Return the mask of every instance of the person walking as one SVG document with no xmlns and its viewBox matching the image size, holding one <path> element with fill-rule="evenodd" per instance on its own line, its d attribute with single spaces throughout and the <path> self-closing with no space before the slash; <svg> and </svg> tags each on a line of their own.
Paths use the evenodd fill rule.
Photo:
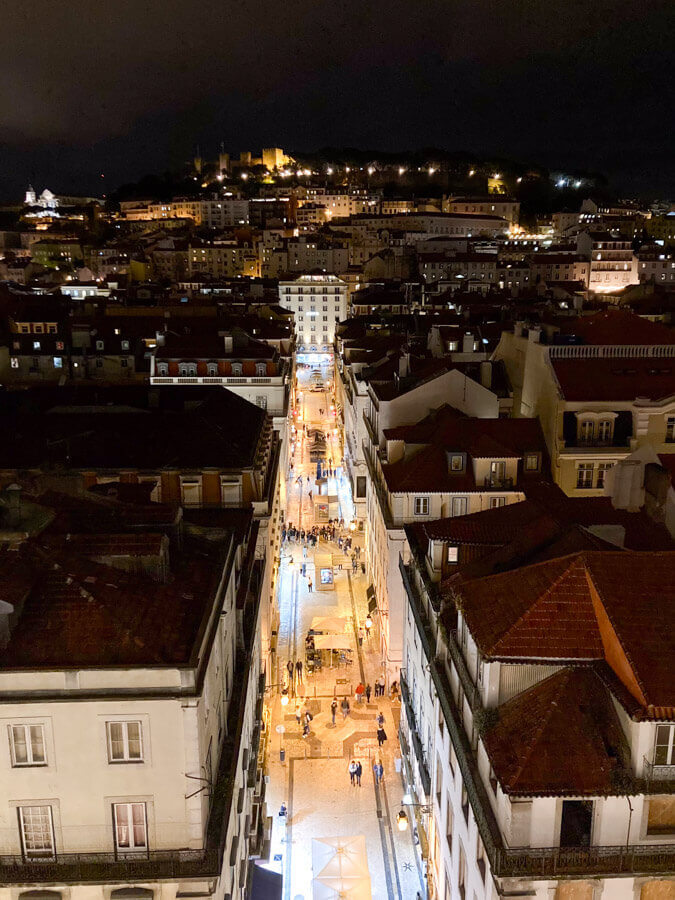
<svg viewBox="0 0 675 900">
<path fill-rule="evenodd" d="M 342 700 L 340 706 L 342 712 L 343 718 L 343 722 L 347 716 L 350 712 L 350 705 L 348 700 L 346 696 Z"/>
<path fill-rule="evenodd" d="M 289 659 L 286 666 L 288 671 L 289 679 L 292 685 L 293 679 L 294 665 L 292 660 L 290 659 Z"/>
<path fill-rule="evenodd" d="M 377 720 L 378 729 L 383 727 L 385 719 L 383 713 L 380 711 L 377 716 L 376 722 Z"/>
<path fill-rule="evenodd" d="M 355 691 L 356 701 L 359 705 L 362 701 L 365 690 L 365 687 L 361 681 L 357 686 Z"/>
<path fill-rule="evenodd" d="M 330 710 L 331 708 L 331 713 L 332 725 L 335 726 L 336 713 L 338 708 L 338 703 L 336 697 L 334 697 L 331 703 Z"/>
<path fill-rule="evenodd" d="M 379 747 L 381 748 L 386 740 L 387 740 L 387 736 L 385 730 L 380 726 L 377 731 L 377 738 Z"/>
<path fill-rule="evenodd" d="M 397 700 L 399 692 L 398 685 L 396 681 L 394 681 L 391 686 L 390 691 L 390 696 L 392 701 Z"/>
<path fill-rule="evenodd" d="M 380 696 L 384 697 L 385 691 L 385 680 L 384 675 L 380 675 L 378 679 L 379 690 Z"/>
<path fill-rule="evenodd" d="M 301 723 L 301 714 L 302 704 L 300 700 L 296 701 L 295 713 L 296 721 L 299 727 Z"/>
<path fill-rule="evenodd" d="M 311 593 L 312 593 L 313 589 L 313 585 L 311 577 L 308 580 L 308 592 Z"/>
<path fill-rule="evenodd" d="M 379 785 L 383 777 L 384 771 L 383 766 L 380 760 L 378 760 L 373 764 L 373 769 L 375 780 L 376 785 Z"/>
<path fill-rule="evenodd" d="M 366 701 L 368 704 L 370 703 L 372 688 L 370 683 L 368 683 L 365 690 L 366 696 Z"/>
<path fill-rule="evenodd" d="M 348 766 L 348 770 L 350 777 L 350 782 L 352 786 L 354 786 L 356 777 L 357 765 L 355 760 L 352 760 Z"/>
<path fill-rule="evenodd" d="M 356 766 L 356 776 L 357 784 L 360 788 L 361 784 L 361 778 L 363 770 L 362 764 L 359 759 Z"/>
<path fill-rule="evenodd" d="M 303 678 L 303 664 L 301 660 L 296 661 L 296 674 L 298 682 L 302 684 Z"/>
<path fill-rule="evenodd" d="M 364 637 L 364 631 L 362 627 L 359 627 L 358 632 L 359 647 L 360 646 L 362 646 Z"/>
</svg>

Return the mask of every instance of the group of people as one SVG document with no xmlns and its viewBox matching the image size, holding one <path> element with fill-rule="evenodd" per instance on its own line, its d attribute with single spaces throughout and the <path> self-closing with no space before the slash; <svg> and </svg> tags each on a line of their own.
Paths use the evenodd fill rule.
<svg viewBox="0 0 675 900">
<path fill-rule="evenodd" d="M 350 776 L 350 782 L 352 786 L 361 786 L 361 779 L 363 772 L 363 767 L 360 760 L 352 759 L 349 764 L 348 768 L 348 772 Z M 384 775 L 384 768 L 381 760 L 376 760 L 373 764 L 373 771 L 376 785 L 380 784 Z"/>
<path fill-rule="evenodd" d="M 334 726 L 338 708 L 340 708 L 344 722 L 350 712 L 351 708 L 347 696 L 343 697 L 339 704 L 336 696 L 334 696 L 331 702 L 331 713 L 332 725 Z"/>
<path fill-rule="evenodd" d="M 314 525 L 311 529 L 297 528 L 290 523 L 282 528 L 281 536 L 282 544 L 286 542 L 314 548 L 319 539 L 326 541 L 334 541 L 338 534 L 338 546 L 347 554 L 352 546 L 352 537 L 340 537 L 340 532 L 344 527 L 344 519 L 335 519 L 322 526 Z M 356 546 L 354 553 L 360 558 L 361 548 Z"/>
<path fill-rule="evenodd" d="M 297 724 L 302 726 L 302 737 L 307 738 L 310 733 L 310 724 L 314 717 L 306 707 L 303 711 L 303 701 L 299 699 L 296 703 L 295 713 Z"/>
</svg>

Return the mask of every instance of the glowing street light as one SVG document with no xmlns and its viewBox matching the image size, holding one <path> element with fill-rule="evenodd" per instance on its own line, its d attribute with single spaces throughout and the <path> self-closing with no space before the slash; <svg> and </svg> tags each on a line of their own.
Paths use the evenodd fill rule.
<svg viewBox="0 0 675 900">
<path fill-rule="evenodd" d="M 328 167 L 326 171 L 329 176 L 333 174 L 333 168 L 329 167 Z"/>
<path fill-rule="evenodd" d="M 468 177 L 473 177 L 475 175 L 475 171 L 474 169 L 470 169 L 468 175 L 470 176 Z"/>
<path fill-rule="evenodd" d="M 405 167 L 399 167 L 398 172 L 399 176 L 402 176 L 405 172 L 406 171 Z"/>
<path fill-rule="evenodd" d="M 371 166 L 367 168 L 368 175 L 373 175 L 375 171 L 374 167 Z"/>
<path fill-rule="evenodd" d="M 242 172 L 241 175 L 242 180 L 247 180 L 248 178 L 249 177 L 247 172 Z"/>
<path fill-rule="evenodd" d="M 429 167 L 428 172 L 428 173 L 431 177 L 435 172 L 437 170 L 433 167 Z"/>
</svg>

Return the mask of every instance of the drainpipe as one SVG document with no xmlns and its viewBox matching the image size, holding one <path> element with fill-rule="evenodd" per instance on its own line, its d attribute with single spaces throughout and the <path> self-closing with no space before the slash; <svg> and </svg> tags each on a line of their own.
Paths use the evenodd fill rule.
<svg viewBox="0 0 675 900">
<path fill-rule="evenodd" d="M 629 807 L 629 816 L 627 832 L 626 847 L 626 851 L 628 854 L 628 850 L 630 843 L 630 831 L 633 809 L 631 801 L 629 796 L 625 796 Z"/>
</svg>

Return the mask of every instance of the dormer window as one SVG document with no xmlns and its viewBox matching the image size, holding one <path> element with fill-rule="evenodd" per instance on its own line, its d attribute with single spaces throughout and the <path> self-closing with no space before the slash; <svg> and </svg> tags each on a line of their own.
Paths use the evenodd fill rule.
<svg viewBox="0 0 675 900">
<path fill-rule="evenodd" d="M 540 463 L 540 459 L 539 454 L 526 454 L 525 459 L 525 470 L 529 472 L 534 472 L 539 471 Z"/>
<path fill-rule="evenodd" d="M 261 376 L 265 376 L 267 373 L 267 368 L 266 363 L 256 363 L 256 375 Z"/>
<path fill-rule="evenodd" d="M 449 468 L 451 472 L 460 473 L 464 471 L 464 458 L 463 454 L 449 454 Z"/>
<path fill-rule="evenodd" d="M 594 436 L 594 422 L 589 419 L 584 419 L 579 422 L 578 434 L 580 443 L 588 443 L 592 441 Z"/>
<path fill-rule="evenodd" d="M 207 376 L 218 376 L 218 364 L 215 362 L 208 362 L 207 365 Z"/>
<path fill-rule="evenodd" d="M 241 362 L 236 362 L 231 364 L 232 376 L 241 376 L 243 372 L 243 367 Z"/>
<path fill-rule="evenodd" d="M 414 514 L 417 516 L 427 516 L 429 513 L 429 497 L 416 497 L 414 500 Z"/>
<path fill-rule="evenodd" d="M 96 340 L 96 350 L 102 351 L 104 348 L 104 341 L 100 340 Z"/>
<path fill-rule="evenodd" d="M 447 560 L 448 564 L 458 564 L 458 546 L 447 546 Z"/>
<path fill-rule="evenodd" d="M 179 376 L 196 376 L 197 372 L 197 368 L 195 363 L 179 363 Z"/>
<path fill-rule="evenodd" d="M 168 363 L 164 362 L 157 363 L 157 371 L 158 375 L 163 376 L 168 375 Z"/>
</svg>

